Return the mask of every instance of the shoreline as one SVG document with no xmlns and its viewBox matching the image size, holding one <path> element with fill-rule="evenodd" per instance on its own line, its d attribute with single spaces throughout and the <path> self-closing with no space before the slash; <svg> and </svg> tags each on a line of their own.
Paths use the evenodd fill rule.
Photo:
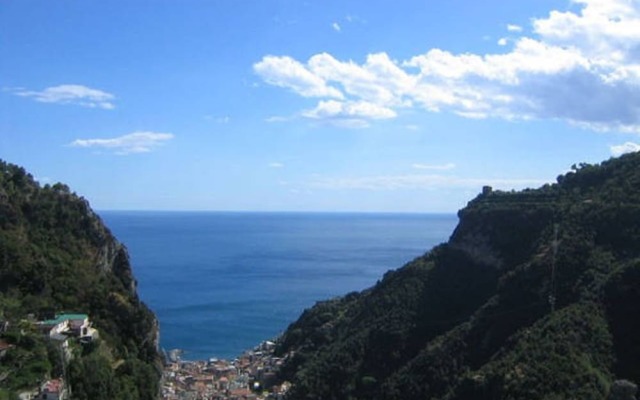
<svg viewBox="0 0 640 400">
<path fill-rule="evenodd" d="M 288 356 L 277 358 L 274 354 L 276 343 L 272 341 L 264 341 L 252 349 L 246 351 L 236 358 L 232 360 L 213 358 L 206 360 L 182 360 L 181 355 L 185 352 L 180 349 L 174 349 L 164 352 L 166 357 L 162 378 L 162 400 L 173 400 L 198 399 L 202 398 L 220 400 L 282 400 L 291 386 L 287 381 L 277 386 L 277 373 Z"/>
</svg>

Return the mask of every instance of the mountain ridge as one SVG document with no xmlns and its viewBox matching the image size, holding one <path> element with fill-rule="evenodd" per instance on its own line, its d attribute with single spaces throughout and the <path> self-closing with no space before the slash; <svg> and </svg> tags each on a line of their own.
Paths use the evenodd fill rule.
<svg viewBox="0 0 640 400">
<path fill-rule="evenodd" d="M 154 399 L 158 397 L 161 362 L 158 348 L 159 322 L 138 296 L 127 248 L 114 237 L 85 199 L 71 192 L 68 186 L 60 183 L 41 186 L 21 167 L 0 160 L 0 320 L 8 323 L 9 329 L 0 335 L 11 347 L 0 363 L 0 398 L 14 399 L 18 392 L 32 390 L 46 379 L 62 377 L 76 399 Z M 69 354 L 62 363 L 55 343 L 40 333 L 36 322 L 40 315 L 66 312 L 86 313 L 101 338 L 87 345 L 71 341 Z"/>
<path fill-rule="evenodd" d="M 634 361 L 640 354 L 640 326 L 633 318 L 640 314 L 640 277 L 640 154 L 630 154 L 595 165 L 581 164 L 558 178 L 555 184 L 517 192 L 484 191 L 459 212 L 460 222 L 448 241 L 397 270 L 389 272 L 372 288 L 318 304 L 305 312 L 286 331 L 278 343 L 277 353 L 288 358 L 280 377 L 293 383 L 289 399 L 394 399 L 605 398 L 619 378 L 640 382 L 640 372 Z"/>
</svg>

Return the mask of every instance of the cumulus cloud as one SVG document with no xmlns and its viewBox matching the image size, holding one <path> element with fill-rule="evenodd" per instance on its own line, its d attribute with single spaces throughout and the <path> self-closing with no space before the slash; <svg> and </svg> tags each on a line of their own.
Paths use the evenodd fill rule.
<svg viewBox="0 0 640 400">
<path fill-rule="evenodd" d="M 341 126 L 354 127 L 364 127 L 368 126 L 368 120 L 373 120 L 388 119 L 396 117 L 396 112 L 391 109 L 372 103 L 362 101 L 352 102 L 344 102 L 333 100 L 320 101 L 318 105 L 313 109 L 302 112 L 302 116 L 313 119 L 327 121 Z"/>
<path fill-rule="evenodd" d="M 358 65 L 352 61 L 344 62 L 338 60 L 328 53 L 321 53 L 310 58 L 308 62 L 309 70 L 326 81 L 332 81 L 341 85 L 346 93 L 354 98 L 381 105 L 396 106 L 409 105 L 403 97 L 417 82 L 416 77 L 410 75 L 405 71 L 385 53 L 371 54 L 363 65 Z"/>
<path fill-rule="evenodd" d="M 115 108 L 113 101 L 116 97 L 109 93 L 100 90 L 87 87 L 82 85 L 72 84 L 65 84 L 46 88 L 40 91 L 35 91 L 23 89 L 19 89 L 13 90 L 14 94 L 24 97 L 29 97 L 39 102 L 47 103 L 68 104 L 73 104 L 92 108 L 111 109 Z"/>
<path fill-rule="evenodd" d="M 303 96 L 322 98 L 317 107 L 337 109 L 337 104 L 325 102 L 333 99 L 344 105 L 358 102 L 375 105 L 385 110 L 388 118 L 396 117 L 403 109 L 420 108 L 430 112 L 451 112 L 468 118 L 545 119 L 561 120 L 595 130 L 612 130 L 640 132 L 640 0 L 572 0 L 577 6 L 568 11 L 553 10 L 545 17 L 532 20 L 530 35 L 524 36 L 522 26 L 507 24 L 507 30 L 516 36 L 500 42 L 506 52 L 482 54 L 465 53 L 457 54 L 437 47 L 404 60 L 394 60 L 386 53 L 369 54 L 363 63 L 337 59 L 329 53 L 314 54 L 304 63 L 285 56 L 267 56 L 254 65 L 254 70 L 269 84 L 288 88 Z M 305 111 L 301 114 L 308 118 L 333 118 L 333 113 L 323 113 Z M 357 120 L 371 123 L 376 117 L 363 115 Z"/>
<path fill-rule="evenodd" d="M 325 80 L 310 71 L 302 64 L 290 57 L 283 57 L 267 56 L 253 66 L 254 71 L 264 79 L 269 84 L 290 89 L 299 94 L 305 97 L 325 97 L 342 99 L 345 96 L 337 89 L 327 85 Z"/>
<path fill-rule="evenodd" d="M 497 189 L 509 190 L 512 189 L 520 189 L 528 187 L 538 187 L 546 182 L 540 179 L 496 179 L 462 178 L 458 177 L 433 174 L 428 175 L 414 174 L 407 175 L 397 175 L 339 178 L 322 178 L 312 182 L 311 186 L 324 189 L 345 190 L 371 190 L 376 191 L 426 189 L 443 188 L 479 188 L 485 185 L 489 185 Z"/>
<path fill-rule="evenodd" d="M 174 135 L 170 133 L 161 133 L 146 131 L 137 131 L 120 137 L 110 138 L 78 139 L 69 144 L 71 147 L 91 148 L 106 149 L 120 155 L 124 155 L 136 153 L 144 153 L 149 152 L 168 141 L 174 138 Z"/>
<path fill-rule="evenodd" d="M 616 145 L 610 146 L 610 150 L 612 155 L 617 157 L 623 154 L 635 152 L 640 151 L 640 144 L 632 142 L 627 142 L 625 143 L 620 145 Z"/>
</svg>

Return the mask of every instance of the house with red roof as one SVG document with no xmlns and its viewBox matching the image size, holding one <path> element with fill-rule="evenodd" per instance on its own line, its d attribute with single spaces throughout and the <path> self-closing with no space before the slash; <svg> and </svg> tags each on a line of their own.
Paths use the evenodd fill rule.
<svg viewBox="0 0 640 400">
<path fill-rule="evenodd" d="M 40 392 L 35 398 L 35 400 L 63 400 L 67 399 L 67 394 L 64 386 L 64 382 L 62 378 L 46 381 L 40 388 Z"/>
</svg>

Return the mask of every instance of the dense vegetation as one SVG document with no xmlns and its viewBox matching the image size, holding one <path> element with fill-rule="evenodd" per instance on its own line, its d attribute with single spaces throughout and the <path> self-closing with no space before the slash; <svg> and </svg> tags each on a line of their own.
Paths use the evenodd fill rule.
<svg viewBox="0 0 640 400">
<path fill-rule="evenodd" d="M 0 322 L 8 322 L 8 330 L 0 335 L 1 339 L 13 346 L 0 361 L 0 399 L 14 399 L 17 392 L 35 387 L 46 378 L 66 375 L 75 399 L 157 399 L 159 380 L 156 319 L 144 304 L 138 299 L 126 249 L 118 243 L 84 199 L 70 192 L 69 188 L 62 184 L 40 186 L 23 168 L 0 161 Z M 74 357 L 63 365 L 60 349 L 34 328 L 33 320 L 46 310 L 86 313 L 99 331 L 101 340 L 89 345 L 73 344 Z"/>
<path fill-rule="evenodd" d="M 582 164 L 557 179 L 559 183 L 521 192 L 491 192 L 480 195 L 459 212 L 460 222 L 449 241 L 399 269 L 387 273 L 381 281 L 367 291 L 316 304 L 291 325 L 279 341 L 277 352 L 288 357 L 280 378 L 293 382 L 290 399 L 601 399 L 609 396 L 614 381 L 624 379 L 640 383 L 640 198 L 640 154 L 630 154 L 595 165 Z"/>
</svg>

